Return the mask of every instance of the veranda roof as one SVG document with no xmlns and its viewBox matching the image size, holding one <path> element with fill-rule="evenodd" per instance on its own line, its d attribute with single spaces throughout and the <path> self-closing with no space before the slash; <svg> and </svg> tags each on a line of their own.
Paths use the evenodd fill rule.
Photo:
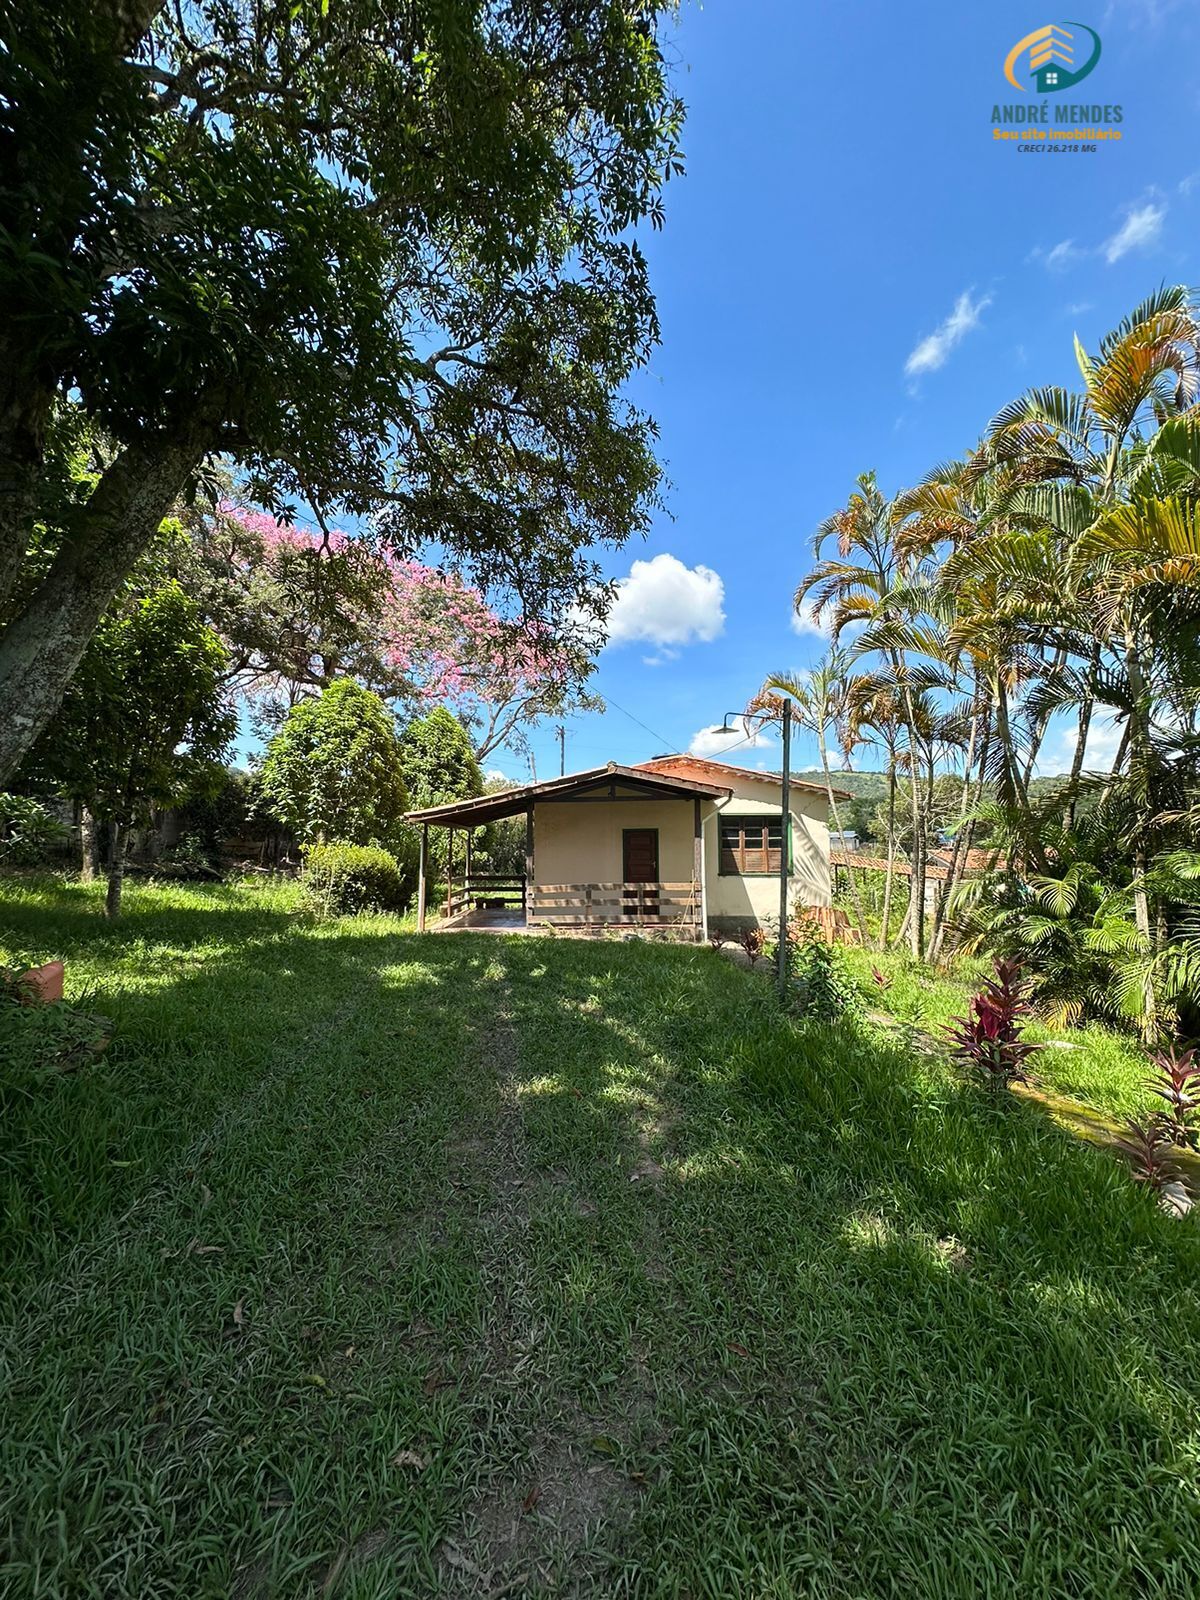
<svg viewBox="0 0 1200 1600">
<path fill-rule="evenodd" d="M 605 790 L 615 791 L 617 785 L 642 791 L 651 796 L 678 798 L 727 798 L 733 793 L 729 786 L 611 763 L 605 766 L 488 795 L 413 811 L 405 815 L 409 823 L 472 827 L 526 812 L 536 801 L 570 799 L 597 791 L 594 798 L 603 798 Z"/>
</svg>

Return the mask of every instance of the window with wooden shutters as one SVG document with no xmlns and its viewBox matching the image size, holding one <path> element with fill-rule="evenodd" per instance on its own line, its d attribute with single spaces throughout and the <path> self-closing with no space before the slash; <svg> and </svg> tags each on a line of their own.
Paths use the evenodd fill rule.
<svg viewBox="0 0 1200 1600">
<path fill-rule="evenodd" d="M 751 875 L 778 874 L 781 863 L 781 820 L 759 815 L 723 816 L 719 818 L 719 834 L 720 852 L 719 871 L 721 875 Z"/>
</svg>

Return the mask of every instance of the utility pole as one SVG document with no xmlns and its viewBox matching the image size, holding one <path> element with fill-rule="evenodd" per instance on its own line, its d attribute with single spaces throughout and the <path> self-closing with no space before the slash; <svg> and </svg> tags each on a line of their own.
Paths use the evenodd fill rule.
<svg viewBox="0 0 1200 1600">
<path fill-rule="evenodd" d="M 560 748 L 560 776 L 565 776 L 565 725 L 560 724 L 557 730 Z"/>
<path fill-rule="evenodd" d="M 781 819 L 779 880 L 780 907 L 777 952 L 777 973 L 781 992 L 786 993 L 789 969 L 788 903 L 789 899 L 790 855 L 791 738 L 793 717 L 790 699 L 784 697 L 781 714 L 782 730 Z M 719 733 L 731 736 L 745 731 L 751 722 L 759 724 L 775 720 L 775 712 L 726 713 Z M 730 717 L 740 722 L 740 728 L 730 726 Z"/>
<path fill-rule="evenodd" d="M 780 874 L 780 915 L 777 951 L 779 984 L 782 994 L 787 991 L 789 961 L 788 938 L 788 899 L 790 864 L 790 756 L 792 711 L 790 699 L 784 698 L 782 712 L 782 818 Z"/>
</svg>

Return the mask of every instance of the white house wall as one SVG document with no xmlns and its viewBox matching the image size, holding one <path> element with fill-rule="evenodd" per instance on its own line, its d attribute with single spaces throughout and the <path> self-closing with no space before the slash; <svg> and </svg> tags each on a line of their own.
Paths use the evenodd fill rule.
<svg viewBox="0 0 1200 1600">
<path fill-rule="evenodd" d="M 617 789 L 620 800 L 592 799 L 581 802 L 538 801 L 534 814 L 534 885 L 622 882 L 624 829 L 657 828 L 659 837 L 659 882 L 689 883 L 693 874 L 694 803 L 691 795 L 669 800 L 637 798 L 637 791 Z M 749 776 L 735 780 L 735 792 L 728 801 L 702 800 L 706 913 L 710 921 L 777 923 L 779 895 L 778 876 L 720 876 L 717 816 L 721 809 L 737 814 L 779 815 L 780 785 Z M 829 839 L 825 796 L 802 790 L 792 792 L 792 873 L 789 899 L 793 906 L 830 904 Z"/>
<path fill-rule="evenodd" d="M 704 839 L 707 915 L 711 923 L 717 919 L 777 924 L 779 913 L 779 876 L 721 876 L 719 868 L 719 830 L 717 821 L 720 811 L 740 815 L 780 815 L 781 785 L 749 777 L 735 780 L 735 791 L 729 800 L 705 806 Z M 793 789 L 790 798 L 792 822 L 792 872 L 789 883 L 790 907 L 828 905 L 831 900 L 829 857 L 828 804 L 823 794 Z"/>
<path fill-rule="evenodd" d="M 539 886 L 554 884 L 611 883 L 623 881 L 623 830 L 628 829 L 657 829 L 659 837 L 659 882 L 690 883 L 693 877 L 694 803 L 691 795 L 669 800 L 637 798 L 637 791 L 626 791 L 632 798 L 615 801 L 605 799 L 570 802 L 538 801 L 534 813 L 534 883 Z"/>
</svg>

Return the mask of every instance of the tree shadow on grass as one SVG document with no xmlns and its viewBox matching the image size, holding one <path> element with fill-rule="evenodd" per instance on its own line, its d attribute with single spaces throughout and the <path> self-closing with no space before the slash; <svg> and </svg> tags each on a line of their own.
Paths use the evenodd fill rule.
<svg viewBox="0 0 1200 1600">
<path fill-rule="evenodd" d="M 290 920 L 277 905 L 239 883 L 194 885 L 132 880 L 125 895 L 121 917 L 112 922 L 103 916 L 104 886 L 39 875 L 0 877 L 0 942 L 16 951 L 33 952 L 41 959 L 84 957 L 90 961 L 109 953 L 115 958 L 139 944 L 183 949 L 277 938 L 286 932 Z"/>
<path fill-rule="evenodd" d="M 15 1445 L 0 1454 L 29 1510 L 23 1545 L 49 1544 L 64 1507 L 74 1536 L 61 1583 L 80 1592 L 115 1548 L 126 1564 L 109 1591 L 130 1594 L 206 1579 L 252 1593 L 302 1593 L 309 1570 L 364 1594 L 400 1575 L 413 1592 L 436 1592 L 446 1573 L 435 1556 L 486 1450 L 515 1462 L 522 1431 L 545 1427 L 546 1392 L 525 1392 L 471 1353 L 482 1322 L 476 1264 L 487 1199 L 455 1176 L 451 1152 L 496 1113 L 488 1049 L 502 1011 L 521 1041 L 515 1079 L 535 1182 L 518 1276 L 558 1416 L 606 1445 L 605 1472 L 629 1475 L 595 1553 L 574 1556 L 577 1593 L 1178 1595 L 1196 1588 L 1194 1466 L 1185 1452 L 1195 1413 L 1197 1230 L 1161 1216 L 1118 1167 L 1022 1104 L 1004 1106 L 854 1027 L 803 1030 L 779 1015 L 769 986 L 696 950 L 461 935 L 423 937 L 329 923 L 263 958 L 278 912 L 243 950 L 221 925 L 216 959 L 119 997 L 122 1026 L 110 1063 L 51 1092 L 37 1131 L 51 1153 L 71 1152 L 42 1279 L 19 1287 Z M 95 1504 L 92 1486 L 104 1476 L 137 1488 Z M 512 1468 L 507 1490 L 517 1517 L 528 1486 Z M 407 1450 L 428 1467 L 389 1466 Z"/>
<path fill-rule="evenodd" d="M 751 975 L 714 970 L 703 952 L 615 949 L 555 959 L 555 1005 L 546 1006 L 537 950 L 512 952 L 537 1029 L 527 1034 L 530 1118 L 549 1161 L 570 1170 L 573 1144 L 611 1178 L 595 1197 L 608 1221 L 584 1220 L 612 1250 L 616 1212 L 629 1239 L 651 1239 L 655 1259 L 628 1283 L 629 1345 L 656 1375 L 674 1426 L 648 1455 L 671 1490 L 645 1498 L 641 1537 L 676 1584 L 803 1592 L 890 1594 L 907 1585 L 929 1593 L 1179 1594 L 1200 1581 L 1200 1562 L 1189 1534 L 1200 1506 L 1189 1444 L 1196 1424 L 1192 1373 L 1200 1346 L 1193 1288 L 1200 1279 L 1200 1232 L 1161 1213 L 1112 1158 L 1077 1142 L 1032 1106 L 1002 1101 L 856 1027 L 802 1029 L 777 1014 L 769 991 Z M 662 1176 L 635 1190 L 628 1181 L 638 1122 Z M 688 1514 L 687 1506 L 711 1506 L 711 1531 Z"/>
</svg>

